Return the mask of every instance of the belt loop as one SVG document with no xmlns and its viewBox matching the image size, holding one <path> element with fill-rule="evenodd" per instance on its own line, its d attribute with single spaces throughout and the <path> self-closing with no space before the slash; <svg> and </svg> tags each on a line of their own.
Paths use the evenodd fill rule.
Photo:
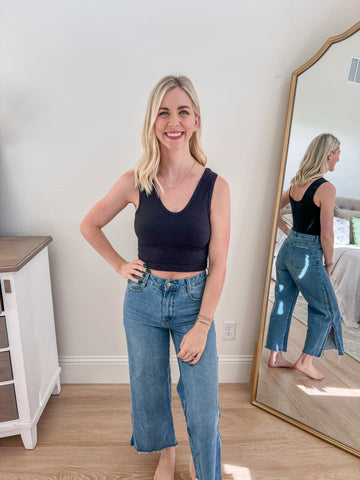
<svg viewBox="0 0 360 480">
<path fill-rule="evenodd" d="M 192 293 L 191 292 L 191 283 L 190 278 L 186 278 L 186 289 L 188 294 Z"/>
<path fill-rule="evenodd" d="M 150 273 L 146 272 L 145 277 L 144 276 L 142 280 L 143 286 L 144 287 L 145 287 L 147 283 L 150 276 Z"/>
</svg>

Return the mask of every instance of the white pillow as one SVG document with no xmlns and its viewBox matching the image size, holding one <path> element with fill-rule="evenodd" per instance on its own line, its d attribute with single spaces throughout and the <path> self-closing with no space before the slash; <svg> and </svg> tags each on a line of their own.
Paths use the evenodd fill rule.
<svg viewBox="0 0 360 480">
<path fill-rule="evenodd" d="M 334 242 L 338 244 L 343 244 L 348 245 L 350 242 L 350 219 L 345 219 L 336 217 L 335 216 L 333 220 L 334 238 Z"/>
<path fill-rule="evenodd" d="M 284 222 L 285 222 L 287 226 L 291 229 L 293 225 L 293 219 L 292 214 L 286 214 L 284 215 L 283 216 Z"/>
</svg>

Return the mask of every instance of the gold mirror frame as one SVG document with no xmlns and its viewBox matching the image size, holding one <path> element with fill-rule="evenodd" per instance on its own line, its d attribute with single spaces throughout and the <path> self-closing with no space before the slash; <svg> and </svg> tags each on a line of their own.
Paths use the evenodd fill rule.
<svg viewBox="0 0 360 480">
<path fill-rule="evenodd" d="M 340 35 L 330 37 L 315 55 L 307 62 L 292 73 L 285 129 L 278 182 L 270 241 L 270 245 L 267 263 L 263 298 L 259 331 L 258 341 L 255 347 L 251 382 L 252 382 L 251 404 L 256 406 L 310 433 L 360 458 L 360 451 L 354 449 L 297 421 L 292 418 L 277 411 L 257 401 L 256 398 L 258 389 L 259 373 L 267 310 L 272 267 L 275 244 L 278 217 L 285 173 L 293 114 L 298 77 L 304 72 L 314 65 L 327 51 L 334 44 L 340 42 L 348 38 L 360 30 L 360 20 L 352 27 Z"/>
</svg>

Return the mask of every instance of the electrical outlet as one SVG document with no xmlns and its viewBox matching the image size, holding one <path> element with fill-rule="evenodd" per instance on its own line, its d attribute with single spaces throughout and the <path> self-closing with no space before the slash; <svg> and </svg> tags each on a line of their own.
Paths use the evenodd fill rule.
<svg viewBox="0 0 360 480">
<path fill-rule="evenodd" d="M 236 322 L 226 321 L 223 323 L 223 339 L 226 340 L 231 340 L 235 339 L 235 330 Z"/>
</svg>

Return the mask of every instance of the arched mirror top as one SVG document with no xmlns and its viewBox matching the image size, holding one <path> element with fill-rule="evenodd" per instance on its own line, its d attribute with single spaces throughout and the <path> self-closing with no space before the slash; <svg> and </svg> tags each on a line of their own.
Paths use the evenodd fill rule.
<svg viewBox="0 0 360 480">
<path fill-rule="evenodd" d="M 320 61 L 331 47 L 346 39 L 349 39 L 360 30 L 360 21 L 343 33 L 329 38 L 314 56 L 307 62 L 292 73 L 286 121 L 280 169 L 279 178 L 279 182 L 276 200 L 275 216 L 279 207 L 282 188 L 284 181 L 284 177 L 287 161 L 290 139 L 290 135 L 293 128 L 292 123 L 295 108 L 298 101 L 297 99 L 299 92 L 298 78 L 307 71 L 312 76 L 316 75 L 318 67 L 320 67 Z M 354 37 L 352 43 L 346 42 L 346 48 L 350 53 L 353 48 L 353 44 L 358 44 L 358 40 Z M 339 73 L 341 74 L 343 85 L 345 85 L 346 79 L 345 75 L 346 69 Z M 321 68 L 324 63 L 326 68 L 333 68 L 330 61 L 326 62 L 321 62 Z M 348 57 L 343 56 L 343 60 L 348 67 Z M 302 75 L 302 79 L 306 77 L 306 75 Z M 311 79 L 307 82 L 311 84 Z M 340 47 L 344 48 L 344 44 Z M 359 51 L 357 50 L 359 56 Z"/>
</svg>

